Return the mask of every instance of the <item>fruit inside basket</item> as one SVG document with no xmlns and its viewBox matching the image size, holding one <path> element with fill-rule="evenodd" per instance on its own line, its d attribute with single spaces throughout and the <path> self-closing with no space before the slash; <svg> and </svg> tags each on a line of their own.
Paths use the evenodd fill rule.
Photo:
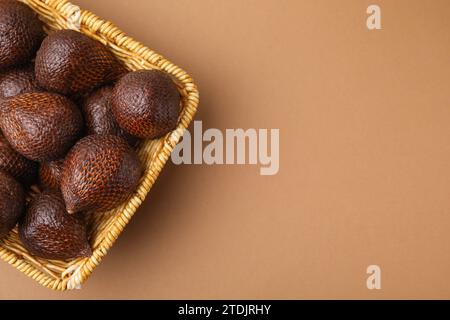
<svg viewBox="0 0 450 320">
<path fill-rule="evenodd" d="M 158 54 L 127 36 L 112 24 L 64 0 L 47 1 L 43 0 L 0 0 L 0 129 L 0 207 L 0 257 L 44 286 L 57 290 L 77 289 L 90 275 L 103 258 L 146 197 L 175 146 L 194 117 L 199 101 L 199 93 L 192 79 L 187 73 Z"/>
</svg>

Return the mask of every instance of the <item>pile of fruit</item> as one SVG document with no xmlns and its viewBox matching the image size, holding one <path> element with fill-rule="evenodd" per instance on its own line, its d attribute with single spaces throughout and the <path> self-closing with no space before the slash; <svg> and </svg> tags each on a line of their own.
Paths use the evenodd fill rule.
<svg viewBox="0 0 450 320">
<path fill-rule="evenodd" d="M 41 22 L 33 11 L 24 4 L 13 0 L 0 0 L 0 238 L 5 236 L 18 224 L 19 237 L 26 249 L 32 254 L 42 258 L 63 260 L 92 255 L 87 232 L 87 215 L 112 209 L 124 202 L 135 189 L 143 172 L 143 168 L 134 150 L 138 139 L 152 139 L 161 137 L 176 127 L 181 99 L 176 86 L 168 74 L 154 70 L 129 72 L 104 45 L 78 32 L 71 30 L 52 31 L 46 36 Z M 32 186 L 38 184 L 42 192 L 34 194 L 28 203 L 25 196 Z"/>
</svg>

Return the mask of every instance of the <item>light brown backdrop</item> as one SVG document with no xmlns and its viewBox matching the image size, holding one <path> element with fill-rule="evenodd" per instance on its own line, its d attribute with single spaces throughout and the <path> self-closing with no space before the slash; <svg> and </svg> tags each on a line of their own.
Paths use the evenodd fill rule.
<svg viewBox="0 0 450 320">
<path fill-rule="evenodd" d="M 450 298 L 450 198 L 450 41 L 450 2 L 446 0 L 377 0 L 382 10 L 382 31 L 368 31 L 365 24 L 367 6 L 373 1 L 357 0 L 333 1 L 217 0 L 76 0 L 77 4 L 115 23 L 126 32 L 185 68 L 194 76 L 201 90 L 201 104 L 197 119 L 203 120 L 204 127 L 231 128 L 281 128 L 280 174 L 270 177 L 260 176 L 256 166 L 167 166 L 148 198 L 111 251 L 81 291 L 57 293 L 44 289 L 6 264 L 0 262 L 0 298 L 166 298 Z M 382 269 L 382 291 L 369 291 L 366 287 L 366 266 L 377 263 Z"/>
</svg>

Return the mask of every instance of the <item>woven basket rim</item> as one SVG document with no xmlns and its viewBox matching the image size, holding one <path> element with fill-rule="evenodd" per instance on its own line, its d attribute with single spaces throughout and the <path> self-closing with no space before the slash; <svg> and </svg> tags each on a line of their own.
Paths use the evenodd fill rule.
<svg viewBox="0 0 450 320">
<path fill-rule="evenodd" d="M 19 244 L 12 245 L 6 238 L 0 240 L 0 257 L 13 266 L 45 287 L 62 291 L 79 287 L 92 273 L 95 268 L 101 261 L 130 220 L 147 195 L 173 150 L 196 113 L 199 102 L 199 92 L 192 78 L 185 71 L 152 50 L 127 35 L 112 23 L 97 16 L 91 12 L 82 9 L 66 0 L 19 0 L 30 6 L 34 11 L 38 12 L 42 20 L 53 19 L 70 28 L 74 15 L 78 14 L 80 18 L 80 31 L 98 40 L 108 46 L 122 49 L 141 59 L 140 64 L 136 65 L 135 61 L 130 61 L 135 69 L 146 69 L 157 68 L 170 74 L 176 81 L 183 95 L 182 111 L 176 128 L 158 141 L 157 149 L 135 193 L 128 202 L 115 209 L 121 212 L 114 217 L 114 223 L 108 226 L 108 233 L 98 244 L 89 258 L 74 260 L 73 264 L 63 272 L 61 278 L 39 269 L 34 264 L 27 261 L 36 261 L 33 257 L 23 252 L 24 248 Z M 152 141 L 145 141 L 139 152 L 146 152 L 145 147 L 150 145 Z"/>
</svg>

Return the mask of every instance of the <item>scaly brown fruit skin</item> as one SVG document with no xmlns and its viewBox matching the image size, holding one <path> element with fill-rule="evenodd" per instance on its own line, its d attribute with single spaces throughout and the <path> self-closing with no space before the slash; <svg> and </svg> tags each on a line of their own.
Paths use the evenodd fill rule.
<svg viewBox="0 0 450 320">
<path fill-rule="evenodd" d="M 3 101 L 0 108 L 0 126 L 6 139 L 15 150 L 30 160 L 41 162 L 49 161 L 62 158 L 79 137 L 83 128 L 83 121 L 81 113 L 77 107 L 72 101 L 65 97 L 57 94 L 45 92 L 34 92 L 19 95 Z"/>
<path fill-rule="evenodd" d="M 34 69 L 34 65 L 29 65 L 10 69 L 0 74 L 0 99 L 4 99 L 18 95 L 24 93 L 41 91 L 38 87 L 35 80 Z"/>
<path fill-rule="evenodd" d="M 86 224 L 82 215 L 71 215 L 67 213 L 63 199 L 59 192 L 52 191 L 46 191 L 36 196 L 32 201 L 24 217 L 19 223 L 19 236 L 26 249 L 32 254 L 41 258 L 50 259 L 64 260 L 90 256 L 92 253 L 88 240 Z"/>
<path fill-rule="evenodd" d="M 122 77 L 114 86 L 112 98 L 112 109 L 114 116 L 120 127 L 134 136 L 141 138 L 148 138 L 152 139 L 160 137 L 172 130 L 176 127 L 180 109 L 180 95 L 175 85 L 169 76 L 165 73 L 155 70 L 139 70 L 141 71 L 131 72 Z"/>
<path fill-rule="evenodd" d="M 46 37 L 37 53 L 35 64 L 35 72 L 38 85 L 47 90 L 70 96 L 86 93 L 96 87 L 116 79 L 125 72 L 124 68 L 106 46 L 98 42 L 79 32 L 71 30 L 61 30 L 51 33 Z"/>
<path fill-rule="evenodd" d="M 41 185 L 44 189 L 48 189 L 59 190 L 64 161 L 64 159 L 60 159 L 58 160 L 41 163 L 39 167 L 39 180 Z"/>
<path fill-rule="evenodd" d="M 114 208 L 126 200 L 134 190 L 138 183 L 143 169 L 136 154 L 123 139 L 113 135 L 90 135 L 80 140 L 69 152 L 65 159 L 60 187 L 69 213 L 84 211 L 106 211 Z"/>
<path fill-rule="evenodd" d="M 38 18 L 36 13 L 24 4 L 14 0 L 0 0 L 0 69 L 4 69 L 27 63 L 34 56 L 40 45 L 45 35 L 42 27 L 42 23 Z"/>
<path fill-rule="evenodd" d="M 0 170 L 0 238 L 1 238 L 7 235 L 11 229 L 13 229 L 22 215 L 25 205 L 25 194 L 23 188 L 13 177 L 6 173 Z"/>
<path fill-rule="evenodd" d="M 0 134 L 0 169 L 8 173 L 21 182 L 27 185 L 31 185 L 36 179 L 37 173 L 37 163 L 34 162 L 24 157 L 18 153 L 10 146 L 8 142 L 2 134 Z"/>
<path fill-rule="evenodd" d="M 131 146 L 136 145 L 137 139 L 129 134 L 119 127 L 111 111 L 111 106 L 112 86 L 104 86 L 94 91 L 83 101 L 82 108 L 88 135 L 93 134 L 105 134 L 116 135 L 125 139 Z"/>
</svg>

